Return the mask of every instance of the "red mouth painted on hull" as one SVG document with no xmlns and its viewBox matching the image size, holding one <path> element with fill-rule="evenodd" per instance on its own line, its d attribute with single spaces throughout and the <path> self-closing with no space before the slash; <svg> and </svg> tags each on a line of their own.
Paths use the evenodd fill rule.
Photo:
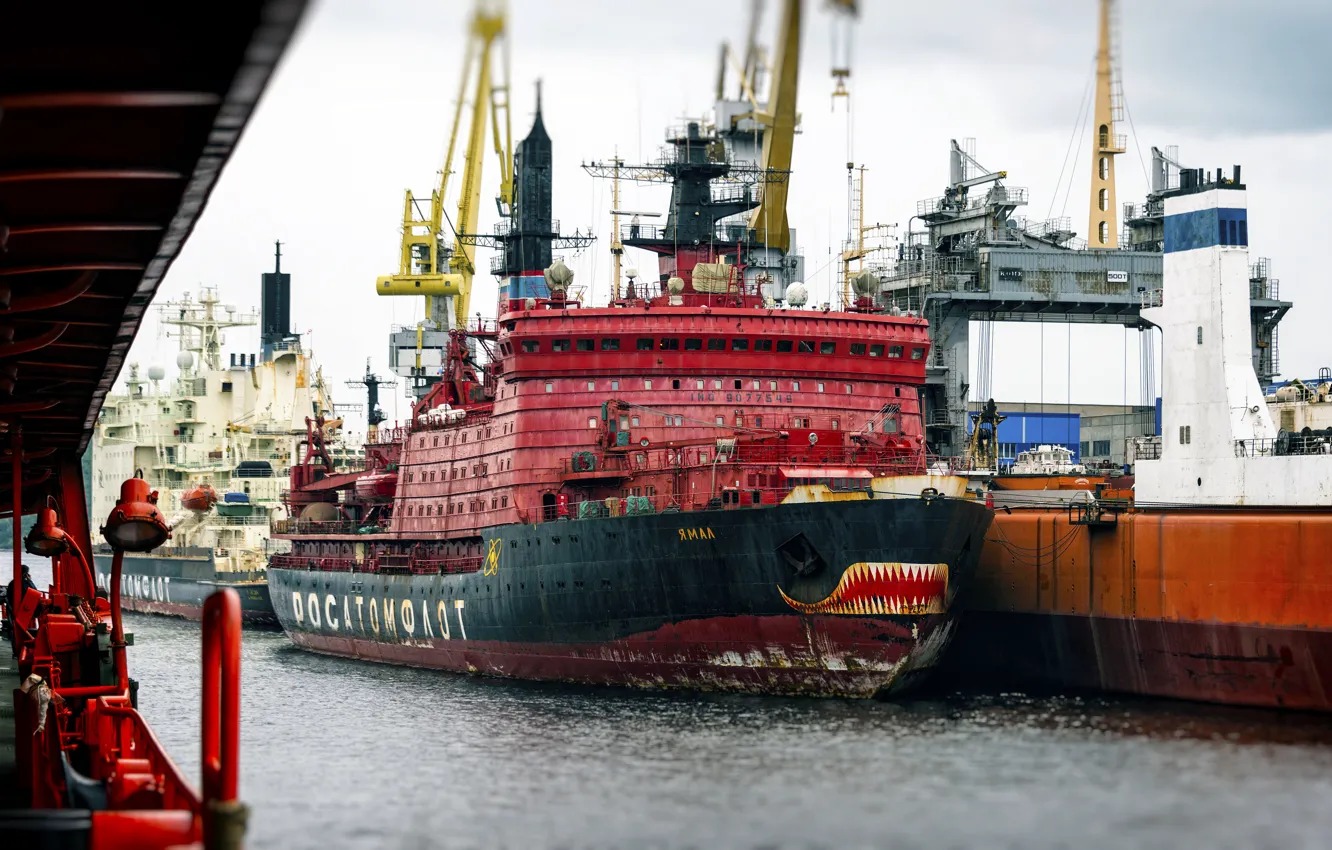
<svg viewBox="0 0 1332 850">
<path fill-rule="evenodd" d="M 802 603 L 791 598 L 779 587 L 782 597 L 792 608 L 805 614 L 866 615 L 872 614 L 925 615 L 945 613 L 948 576 L 948 566 L 942 563 L 928 564 L 888 562 L 855 563 L 845 570 L 837 586 L 828 597 L 816 603 Z"/>
</svg>

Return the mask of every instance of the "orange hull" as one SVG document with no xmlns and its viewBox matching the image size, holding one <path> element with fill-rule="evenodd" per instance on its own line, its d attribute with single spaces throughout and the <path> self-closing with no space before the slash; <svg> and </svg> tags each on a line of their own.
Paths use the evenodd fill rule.
<svg viewBox="0 0 1332 850">
<path fill-rule="evenodd" d="M 1021 510 L 996 515 L 967 604 L 969 611 L 950 657 L 953 673 L 964 678 L 1065 687 L 1084 687 L 1217 702 L 1332 710 L 1332 529 L 1332 511 L 1258 510 L 1130 510 L 1109 526 L 1072 525 L 1067 511 Z"/>
<path fill-rule="evenodd" d="M 1002 475 L 991 478 L 991 486 L 998 490 L 1093 490 L 1095 486 L 1107 482 L 1107 477 L 1094 475 L 1073 475 Z"/>
</svg>

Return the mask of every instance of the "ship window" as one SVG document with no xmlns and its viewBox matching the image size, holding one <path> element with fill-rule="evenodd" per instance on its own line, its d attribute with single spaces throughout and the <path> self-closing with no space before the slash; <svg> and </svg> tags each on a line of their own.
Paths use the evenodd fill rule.
<svg viewBox="0 0 1332 850">
<path fill-rule="evenodd" d="M 602 338 L 600 342 L 600 347 L 602 351 L 620 351 L 620 338 Z"/>
<path fill-rule="evenodd" d="M 840 430 L 840 420 L 834 417 L 831 421 L 831 426 L 832 430 Z"/>
<path fill-rule="evenodd" d="M 762 416 L 754 416 L 754 424 L 756 428 L 762 427 Z"/>
<path fill-rule="evenodd" d="M 696 379 L 696 390 L 703 390 L 705 386 L 705 383 L 703 379 Z"/>
<path fill-rule="evenodd" d="M 446 446 L 448 446 L 449 445 L 451 441 L 451 437 L 449 435 L 445 435 L 444 441 Z"/>
<path fill-rule="evenodd" d="M 627 431 L 629 428 L 629 415 L 620 415 L 618 421 L 618 429 L 622 431 Z"/>
<path fill-rule="evenodd" d="M 680 389 L 680 379 L 672 379 L 672 388 L 677 390 Z"/>
<path fill-rule="evenodd" d="M 748 351 L 750 347 L 750 342 L 748 339 L 736 338 L 731 340 L 731 349 L 734 351 Z"/>
<path fill-rule="evenodd" d="M 643 351 L 650 351 L 654 349 L 654 340 L 651 338 L 637 338 L 636 343 L 636 350 Z"/>
<path fill-rule="evenodd" d="M 1203 330 L 1202 326 L 1198 326 L 1196 330 L 1196 336 L 1197 344 L 1199 345 L 1203 344 Z"/>
<path fill-rule="evenodd" d="M 567 339 L 563 339 L 559 340 L 552 340 L 551 347 L 552 352 L 566 352 L 570 351 L 570 341 Z"/>
<path fill-rule="evenodd" d="M 545 386 L 545 393 L 553 393 L 553 382 L 547 381 L 544 386 Z"/>
<path fill-rule="evenodd" d="M 676 415 L 674 418 L 674 425 L 678 427 L 683 426 L 683 417 L 680 415 Z"/>
<path fill-rule="evenodd" d="M 1230 234 L 1229 244 L 1236 246 L 1240 244 L 1238 238 L 1238 223 L 1234 220 L 1229 221 L 1229 236 Z"/>
<path fill-rule="evenodd" d="M 640 417 L 634 415 L 631 419 L 631 427 L 640 427 Z"/>
<path fill-rule="evenodd" d="M 433 512 L 433 510 L 432 506 L 427 505 L 426 508 L 426 514 L 427 516 L 431 516 Z"/>
<path fill-rule="evenodd" d="M 853 394 L 853 385 L 849 383 L 844 384 L 845 394 Z"/>
<path fill-rule="evenodd" d="M 814 353 L 815 349 L 813 340 L 801 340 L 799 342 L 798 353 Z"/>
<path fill-rule="evenodd" d="M 775 380 L 769 380 L 769 390 L 773 392 L 778 391 L 778 382 Z"/>
<path fill-rule="evenodd" d="M 498 505 L 498 500 L 496 497 L 492 497 L 491 502 L 491 510 L 495 510 Z"/>
<path fill-rule="evenodd" d="M 725 424 L 725 419 L 724 415 L 717 415 L 715 418 L 715 425 L 721 426 Z"/>
<path fill-rule="evenodd" d="M 661 350 L 679 350 L 680 347 L 678 338 L 661 338 L 659 346 Z"/>
<path fill-rule="evenodd" d="M 232 382 L 222 382 L 221 387 L 221 392 L 232 392 L 233 386 Z"/>
<path fill-rule="evenodd" d="M 595 391 L 595 381 L 587 381 L 587 391 L 591 392 Z"/>
<path fill-rule="evenodd" d="M 439 437 L 435 436 L 433 439 L 432 443 L 432 447 L 438 447 L 439 443 Z"/>
<path fill-rule="evenodd" d="M 817 392 L 821 393 L 825 391 L 825 386 L 824 382 L 817 382 Z"/>
<path fill-rule="evenodd" d="M 1218 223 L 1219 229 L 1219 235 L 1218 239 L 1220 244 L 1225 245 L 1230 244 L 1227 239 L 1227 222 L 1221 219 Z"/>
<path fill-rule="evenodd" d="M 752 389 L 758 392 L 761 388 L 761 383 L 759 379 L 752 379 Z"/>
<path fill-rule="evenodd" d="M 486 438 L 490 438 L 491 436 L 491 429 L 492 428 L 488 427 L 485 430 L 485 434 Z"/>
<path fill-rule="evenodd" d="M 452 515 L 454 511 L 453 509 L 454 507 L 453 503 L 449 503 L 448 505 L 447 514 Z"/>
<path fill-rule="evenodd" d="M 742 379 L 734 379 L 734 389 L 738 390 L 742 389 Z"/>
<path fill-rule="evenodd" d="M 589 352 L 594 350 L 595 344 L 595 339 L 578 339 L 576 343 L 576 350 L 582 352 Z"/>
<path fill-rule="evenodd" d="M 925 352 L 925 347 L 913 347 L 912 352 L 911 359 L 915 360 L 919 360 L 923 359 Z"/>
<path fill-rule="evenodd" d="M 712 338 L 708 340 L 707 347 L 708 351 L 720 351 L 725 350 L 726 344 L 725 340 L 720 338 Z"/>
<path fill-rule="evenodd" d="M 722 383 L 720 379 L 713 379 L 713 390 L 720 390 Z"/>
<path fill-rule="evenodd" d="M 1109 158 L 1105 156 L 1101 156 L 1099 159 L 1099 178 L 1103 180 L 1108 179 L 1109 173 Z"/>
<path fill-rule="evenodd" d="M 836 347 L 836 343 L 831 341 L 824 341 L 820 343 L 820 349 L 818 353 L 828 355 L 835 354 Z"/>
<path fill-rule="evenodd" d="M 800 381 L 792 381 L 792 392 L 799 392 L 801 388 Z"/>
<path fill-rule="evenodd" d="M 880 344 L 870 345 L 869 352 L 869 357 L 881 357 L 884 353 L 884 345 Z"/>
<path fill-rule="evenodd" d="M 460 436 L 460 442 L 464 442 L 464 444 L 467 440 L 467 434 L 465 433 L 461 433 Z"/>
<path fill-rule="evenodd" d="M 895 387 L 894 389 L 896 398 L 897 397 L 901 397 L 901 388 L 899 387 Z"/>
<path fill-rule="evenodd" d="M 1107 221 L 1101 221 L 1098 226 L 1098 240 L 1100 244 L 1108 244 L 1109 238 L 1109 226 Z"/>
<path fill-rule="evenodd" d="M 691 351 L 695 351 L 702 350 L 702 338 L 685 338 L 684 350 Z"/>
<path fill-rule="evenodd" d="M 779 353 L 790 353 L 793 349 L 793 341 L 789 340 L 777 340 L 776 345 L 776 351 Z"/>
<path fill-rule="evenodd" d="M 502 496 L 500 500 L 501 502 L 501 507 L 507 507 L 508 503 L 508 496 Z"/>
<path fill-rule="evenodd" d="M 614 391 L 618 391 L 620 388 L 620 381 L 617 379 L 613 379 L 611 382 L 611 389 Z"/>
<path fill-rule="evenodd" d="M 653 390 L 653 383 L 652 379 L 644 379 L 644 390 Z"/>
<path fill-rule="evenodd" d="M 588 428 L 593 429 L 597 428 L 597 421 L 596 417 L 588 417 Z"/>
<path fill-rule="evenodd" d="M 421 437 L 419 441 L 419 448 L 424 448 L 425 438 Z"/>
<path fill-rule="evenodd" d="M 479 468 L 479 464 L 472 464 L 472 473 L 474 477 L 478 476 L 480 470 Z"/>
<path fill-rule="evenodd" d="M 850 354 L 857 356 L 863 356 L 866 352 L 867 346 L 863 343 L 852 343 L 850 346 Z"/>
<path fill-rule="evenodd" d="M 1247 221 L 1242 219 L 1239 223 L 1239 245 L 1243 246 L 1247 246 L 1248 242 L 1247 235 Z"/>
<path fill-rule="evenodd" d="M 457 468 L 452 468 L 451 471 L 450 480 L 454 480 L 459 476 L 457 475 L 458 471 Z"/>
<path fill-rule="evenodd" d="M 889 358 L 901 358 L 904 351 L 904 346 L 890 346 L 888 354 Z"/>
<path fill-rule="evenodd" d="M 414 511 L 414 507 L 415 506 L 409 505 L 407 511 L 408 517 L 413 516 Z"/>
<path fill-rule="evenodd" d="M 1191 426 L 1186 425 L 1184 426 L 1180 426 L 1180 444 L 1191 444 Z"/>
<path fill-rule="evenodd" d="M 768 351 L 772 351 L 773 347 L 773 341 L 770 339 L 760 339 L 754 341 L 754 349 L 756 352 L 761 351 L 767 352 Z"/>
<path fill-rule="evenodd" d="M 896 418 L 890 417 L 883 420 L 883 429 L 884 433 L 896 433 L 898 430 L 898 422 Z"/>
<path fill-rule="evenodd" d="M 435 507 L 435 513 L 440 516 L 444 515 L 444 510 L 442 504 L 437 504 Z"/>
</svg>

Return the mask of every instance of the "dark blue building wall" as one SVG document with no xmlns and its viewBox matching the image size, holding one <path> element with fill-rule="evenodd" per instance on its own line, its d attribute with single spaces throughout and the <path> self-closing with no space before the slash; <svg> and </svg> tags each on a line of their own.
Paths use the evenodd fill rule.
<svg viewBox="0 0 1332 850">
<path fill-rule="evenodd" d="M 1062 445 L 1073 452 L 1075 462 L 1080 461 L 1080 415 L 1075 413 L 1033 412 L 1016 412 L 1000 410 L 1000 414 L 1008 417 L 999 425 L 998 434 L 1001 460 L 1013 461 L 1017 454 L 1042 444 Z"/>
</svg>

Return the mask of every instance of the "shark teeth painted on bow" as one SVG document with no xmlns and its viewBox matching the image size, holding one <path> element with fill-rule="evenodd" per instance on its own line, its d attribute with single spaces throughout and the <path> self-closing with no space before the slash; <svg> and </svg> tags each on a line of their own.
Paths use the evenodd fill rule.
<svg viewBox="0 0 1332 850">
<path fill-rule="evenodd" d="M 783 599 L 794 609 L 805 614 L 850 615 L 919 615 L 944 613 L 948 587 L 948 566 L 943 563 L 925 564 L 893 562 L 863 562 L 851 565 L 844 570 L 837 586 L 825 599 L 815 603 L 802 603 L 791 598 L 779 587 Z"/>
</svg>

